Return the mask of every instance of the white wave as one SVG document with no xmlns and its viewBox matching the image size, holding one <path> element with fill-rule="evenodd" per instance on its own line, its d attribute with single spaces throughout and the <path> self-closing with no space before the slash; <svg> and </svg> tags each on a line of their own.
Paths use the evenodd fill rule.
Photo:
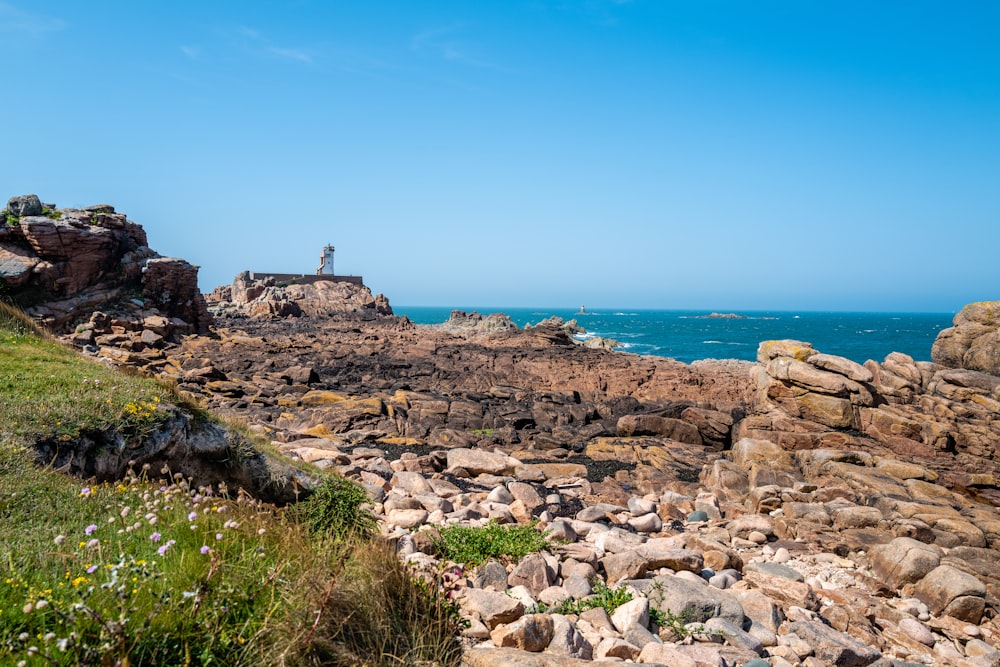
<svg viewBox="0 0 1000 667">
<path fill-rule="evenodd" d="M 704 344 L 724 344 L 724 342 L 723 341 L 715 340 L 705 340 L 701 342 Z"/>
</svg>

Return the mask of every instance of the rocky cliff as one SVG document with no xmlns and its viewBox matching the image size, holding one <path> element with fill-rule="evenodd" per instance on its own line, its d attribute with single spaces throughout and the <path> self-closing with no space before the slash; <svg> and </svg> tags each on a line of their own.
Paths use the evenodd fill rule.
<svg viewBox="0 0 1000 667">
<path fill-rule="evenodd" d="M 198 268 L 181 259 L 161 257 L 149 247 L 144 229 L 107 205 L 60 209 L 53 204 L 43 204 L 35 194 L 11 198 L 0 216 L 0 297 L 20 307 L 52 330 L 66 329 L 88 320 L 95 311 L 102 310 L 133 323 L 149 317 L 165 318 L 164 333 L 207 332 L 212 321 L 197 285 Z"/>
</svg>

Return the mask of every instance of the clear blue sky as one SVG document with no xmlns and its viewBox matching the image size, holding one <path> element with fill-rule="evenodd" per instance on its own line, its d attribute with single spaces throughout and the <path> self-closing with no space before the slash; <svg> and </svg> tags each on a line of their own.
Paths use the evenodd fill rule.
<svg viewBox="0 0 1000 667">
<path fill-rule="evenodd" d="M 32 192 L 63 207 L 109 202 L 145 227 L 154 250 L 199 264 L 202 290 L 230 282 L 239 271 L 313 272 L 325 243 L 337 246 L 337 272 L 357 274 L 396 305 L 753 309 L 955 311 L 969 301 L 1000 298 L 1000 2 L 618 0 L 288 1 L 283 2 L 0 0 L 0 198 Z"/>
</svg>

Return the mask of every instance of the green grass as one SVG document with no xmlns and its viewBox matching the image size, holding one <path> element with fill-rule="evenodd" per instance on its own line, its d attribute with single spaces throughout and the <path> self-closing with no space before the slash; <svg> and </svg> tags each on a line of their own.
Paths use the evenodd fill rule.
<svg viewBox="0 0 1000 667">
<path fill-rule="evenodd" d="M 0 438 L 26 443 L 47 439 L 69 441 L 81 433 L 116 427 L 129 437 L 170 419 L 174 406 L 180 405 L 188 411 L 198 411 L 170 385 L 111 368 L 87 359 L 37 330 L 8 306 L 0 303 L 0 403 L 4 408 L 0 415 Z"/>
<path fill-rule="evenodd" d="M 165 470 L 131 470 L 121 481 L 96 485 L 34 466 L 33 443 L 46 438 L 71 439 L 90 429 L 123 427 L 140 434 L 176 410 L 185 410 L 167 388 L 150 380 L 112 370 L 77 355 L 42 334 L 14 311 L 0 308 L 0 621 L 0 664 L 53 665 L 400 665 L 424 663 L 458 665 L 461 655 L 458 617 L 439 580 L 415 578 L 385 543 L 369 537 L 373 524 L 361 505 L 368 497 L 348 480 L 329 481 L 315 504 L 281 510 L 219 486 L 192 488 L 188 481 Z M 307 519 L 329 510 L 337 513 L 330 525 L 312 525 Z"/>
<path fill-rule="evenodd" d="M 440 528 L 435 542 L 439 552 L 443 557 L 456 563 L 478 565 L 490 559 L 508 559 L 517 560 L 528 554 L 542 550 L 548 546 L 546 538 L 532 525 L 503 525 L 491 521 L 482 527 L 455 525 Z"/>
</svg>

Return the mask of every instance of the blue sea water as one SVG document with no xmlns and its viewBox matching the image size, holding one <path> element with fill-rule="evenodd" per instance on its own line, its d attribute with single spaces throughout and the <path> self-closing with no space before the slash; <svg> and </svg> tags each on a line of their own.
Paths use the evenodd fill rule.
<svg viewBox="0 0 1000 667">
<path fill-rule="evenodd" d="M 794 339 L 809 342 L 819 351 L 849 358 L 861 363 L 869 359 L 880 361 L 891 352 L 902 352 L 919 361 L 930 361 L 931 347 L 939 331 L 951 326 L 953 313 L 743 312 L 744 317 L 739 319 L 705 318 L 709 311 L 637 310 L 595 309 L 582 314 L 573 309 L 517 308 L 478 308 L 464 307 L 458 309 L 483 314 L 502 312 L 520 327 L 554 316 L 576 320 L 587 332 L 586 336 L 600 336 L 615 339 L 622 344 L 622 352 L 669 357 L 685 362 L 709 358 L 755 360 L 759 341 L 776 339 Z M 439 324 L 449 319 L 452 308 L 393 306 L 396 315 L 405 315 L 416 324 Z"/>
</svg>

